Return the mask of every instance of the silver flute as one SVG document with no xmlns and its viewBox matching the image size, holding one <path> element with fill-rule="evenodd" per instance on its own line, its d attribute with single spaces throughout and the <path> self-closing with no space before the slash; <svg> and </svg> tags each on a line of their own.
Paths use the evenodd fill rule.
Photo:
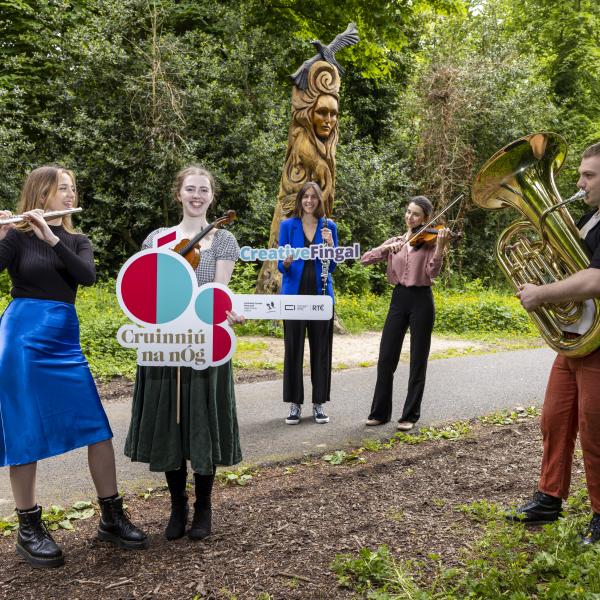
<svg viewBox="0 0 600 600">
<path fill-rule="evenodd" d="M 68 215 L 75 213 L 78 213 L 82 211 L 81 207 L 74 208 L 56 211 L 50 211 L 43 214 L 42 217 L 46 220 Z M 0 225 L 5 225 L 13 223 L 17 223 L 23 221 L 24 219 L 23 215 L 17 215 L 4 219 L 0 219 Z"/>
</svg>

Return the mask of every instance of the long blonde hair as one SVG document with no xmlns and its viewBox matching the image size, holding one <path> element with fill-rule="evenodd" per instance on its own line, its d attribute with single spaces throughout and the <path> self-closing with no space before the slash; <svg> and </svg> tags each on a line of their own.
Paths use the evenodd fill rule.
<svg viewBox="0 0 600 600">
<path fill-rule="evenodd" d="M 57 193 L 60 175 L 65 172 L 71 179 L 76 190 L 76 180 L 73 172 L 58 165 L 45 165 L 33 170 L 27 177 L 22 187 L 17 208 L 18 215 L 39 208 L 45 210 L 48 199 L 52 197 Z M 70 214 L 62 218 L 62 224 L 65 230 L 71 233 L 75 233 Z M 31 227 L 29 223 L 22 221 L 15 226 L 23 232 L 31 231 Z M 78 203 L 77 191 L 74 198 L 73 207 L 77 207 Z"/>
</svg>

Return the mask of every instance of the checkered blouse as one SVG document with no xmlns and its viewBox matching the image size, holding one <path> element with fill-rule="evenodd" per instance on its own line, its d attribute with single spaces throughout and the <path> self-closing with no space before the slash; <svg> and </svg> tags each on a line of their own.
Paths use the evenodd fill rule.
<svg viewBox="0 0 600 600">
<path fill-rule="evenodd" d="M 213 282 L 216 270 L 216 262 L 219 260 L 225 260 L 236 261 L 239 257 L 240 251 L 239 246 L 234 236 L 231 232 L 219 228 L 215 233 L 211 247 L 207 249 L 201 249 L 200 261 L 198 266 L 195 271 L 199 286 Z M 152 242 L 155 237 L 161 233 L 167 231 L 167 228 L 159 228 L 149 234 L 142 244 L 142 249 L 147 249 L 152 247 Z"/>
</svg>

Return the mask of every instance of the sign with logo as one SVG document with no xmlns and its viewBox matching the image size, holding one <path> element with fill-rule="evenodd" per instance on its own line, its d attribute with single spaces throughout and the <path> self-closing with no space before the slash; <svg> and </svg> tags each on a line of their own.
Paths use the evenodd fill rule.
<svg viewBox="0 0 600 600">
<path fill-rule="evenodd" d="M 153 248 L 137 252 L 122 266 L 117 279 L 117 297 L 122 310 L 132 322 L 121 327 L 116 336 L 121 346 L 137 349 L 137 364 L 149 366 L 187 366 L 197 369 L 220 365 L 231 359 L 235 351 L 236 339 L 234 332 L 227 322 L 227 312 L 232 310 L 248 319 L 286 319 L 327 320 L 333 317 L 333 304 L 330 296 L 295 296 L 235 294 L 226 286 L 214 282 L 198 287 L 195 272 L 185 259 L 165 245 L 177 242 L 178 233 L 175 228 L 155 239 Z"/>
</svg>

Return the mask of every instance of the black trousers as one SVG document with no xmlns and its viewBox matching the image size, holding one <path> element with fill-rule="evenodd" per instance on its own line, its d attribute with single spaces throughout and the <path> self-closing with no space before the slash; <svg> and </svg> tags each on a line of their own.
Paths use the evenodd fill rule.
<svg viewBox="0 0 600 600">
<path fill-rule="evenodd" d="M 377 380 L 369 418 L 386 422 L 391 419 L 392 407 L 393 377 L 398 364 L 404 338 L 409 326 L 411 335 L 410 354 L 410 368 L 407 395 L 400 421 L 418 422 L 425 383 L 427 365 L 435 316 L 433 297 L 430 287 L 405 287 L 398 284 L 393 291 L 390 306 L 382 334 L 377 371 Z"/>
<path fill-rule="evenodd" d="M 318 321 L 290 320 L 284 321 L 284 350 L 283 401 L 292 403 L 303 404 L 304 399 L 303 376 L 303 364 L 305 337 L 307 332 L 309 342 L 312 391 L 312 402 L 318 404 L 330 401 L 332 359 L 333 319 L 326 321 Z"/>
</svg>

